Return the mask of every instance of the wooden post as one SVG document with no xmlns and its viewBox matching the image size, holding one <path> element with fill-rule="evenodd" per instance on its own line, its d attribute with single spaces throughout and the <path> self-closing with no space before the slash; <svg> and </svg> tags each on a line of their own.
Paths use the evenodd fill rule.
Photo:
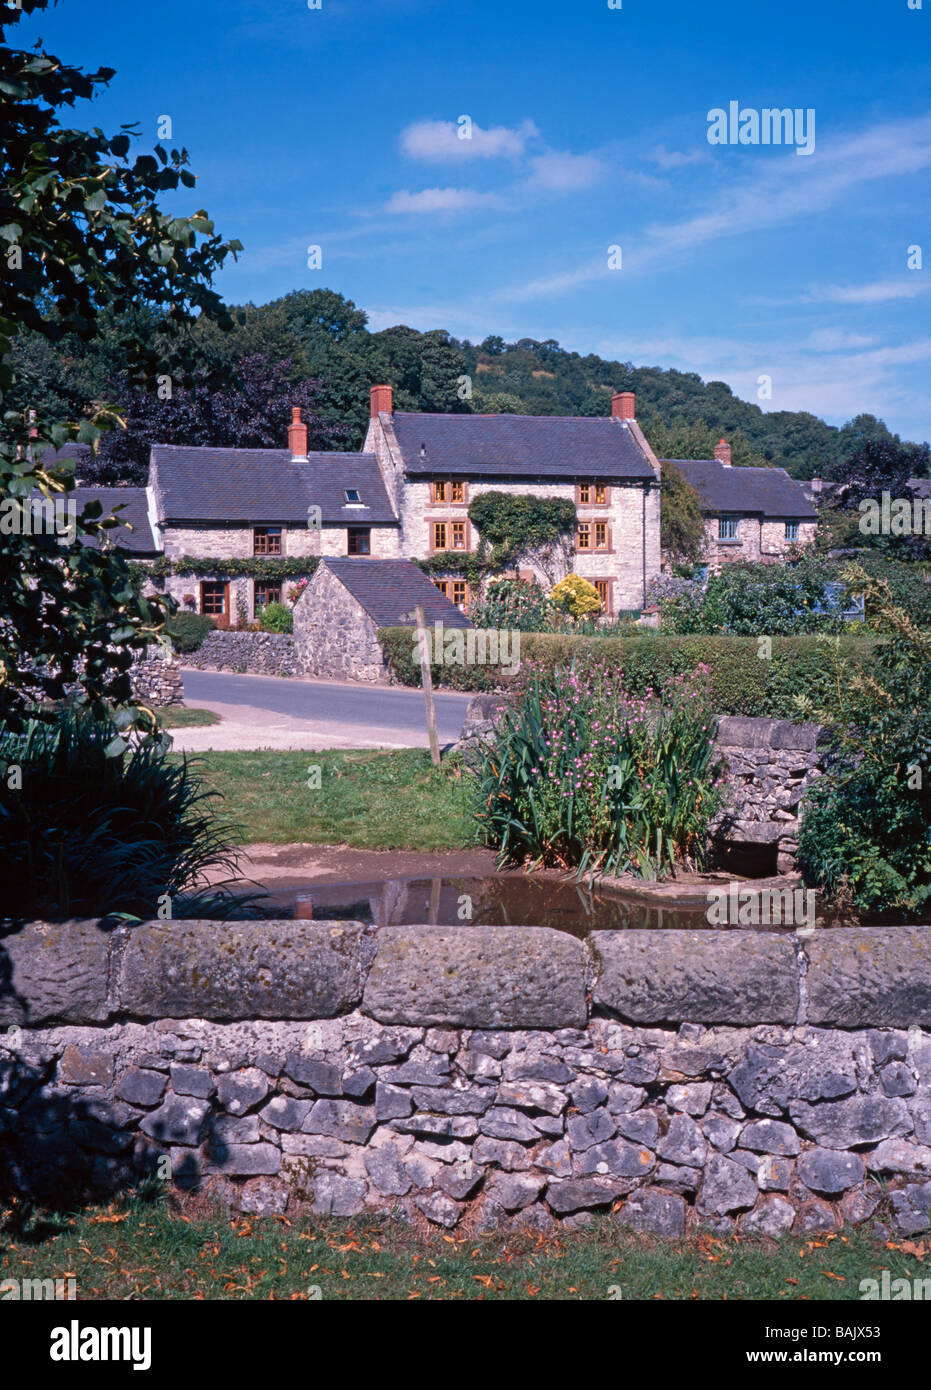
<svg viewBox="0 0 931 1390">
<path fill-rule="evenodd" d="M 440 766 L 440 756 L 436 723 L 435 707 L 424 609 L 422 604 L 416 604 L 414 612 L 416 622 L 421 665 L 422 683 L 425 699 L 429 742 L 432 762 L 434 766 Z"/>
</svg>

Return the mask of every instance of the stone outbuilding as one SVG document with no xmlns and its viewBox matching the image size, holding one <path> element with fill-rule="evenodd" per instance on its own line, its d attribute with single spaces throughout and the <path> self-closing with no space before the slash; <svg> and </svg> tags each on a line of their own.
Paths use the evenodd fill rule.
<svg viewBox="0 0 931 1390">
<path fill-rule="evenodd" d="M 471 629 L 473 625 L 413 561 L 400 559 L 328 558 L 322 560 L 294 608 L 294 638 L 299 667 L 305 676 L 371 682 L 387 679 L 388 673 L 377 638 L 379 628 L 414 625 L 413 609 L 422 603 L 427 626 L 441 623 L 443 628 Z"/>
</svg>

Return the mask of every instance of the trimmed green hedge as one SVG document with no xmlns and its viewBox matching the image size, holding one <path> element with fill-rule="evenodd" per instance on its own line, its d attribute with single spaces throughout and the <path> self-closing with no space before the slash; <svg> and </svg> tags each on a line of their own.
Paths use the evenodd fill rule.
<svg viewBox="0 0 931 1390">
<path fill-rule="evenodd" d="M 555 668 L 572 662 L 609 662 L 624 674 L 626 688 L 635 696 L 705 662 L 709 667 L 715 713 L 790 719 L 800 718 L 795 696 L 806 696 L 819 706 L 832 704 L 831 665 L 822 639 L 812 636 L 772 638 L 772 657 L 761 658 L 757 638 L 736 636 L 670 635 L 646 632 L 630 637 L 585 637 L 574 635 L 521 633 L 521 662 L 533 660 Z M 420 685 L 420 669 L 413 659 L 412 628 L 388 628 L 377 634 L 386 660 L 396 680 L 405 685 Z M 446 689 L 489 691 L 508 685 L 497 667 L 490 666 L 432 666 L 434 683 Z M 843 655 L 853 660 L 867 661 L 878 640 L 872 637 L 844 636 L 839 639 Z"/>
</svg>

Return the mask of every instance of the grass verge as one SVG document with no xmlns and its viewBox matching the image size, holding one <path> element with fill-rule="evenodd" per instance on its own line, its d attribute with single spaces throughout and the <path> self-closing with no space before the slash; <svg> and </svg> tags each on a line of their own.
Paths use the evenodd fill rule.
<svg viewBox="0 0 931 1390">
<path fill-rule="evenodd" d="M 0 1278 L 75 1278 L 77 1299 L 156 1299 L 493 1300 L 778 1300 L 860 1301 L 860 1281 L 881 1278 L 882 1269 L 910 1281 L 930 1274 L 929 1242 L 884 1243 L 862 1231 L 767 1241 L 699 1235 L 692 1239 L 668 1242 L 625 1232 L 608 1216 L 583 1230 L 556 1236 L 421 1234 L 392 1218 L 299 1220 L 236 1217 L 216 1208 L 189 1218 L 163 1204 L 87 1209 L 70 1217 L 51 1217 L 23 1236 L 0 1236 Z"/>
<path fill-rule="evenodd" d="M 166 729 L 192 727 L 209 726 L 221 723 L 221 716 L 213 711 L 205 709 L 180 706 L 157 707 L 156 712 L 161 727 Z"/>
<path fill-rule="evenodd" d="M 475 842 L 468 782 L 457 759 L 445 759 L 439 770 L 432 767 L 428 753 L 420 750 L 378 751 L 285 751 L 213 751 L 196 755 L 199 776 L 225 799 L 214 803 L 218 812 L 240 827 L 245 842 L 349 844 L 352 848 L 446 850 L 466 847 Z"/>
</svg>

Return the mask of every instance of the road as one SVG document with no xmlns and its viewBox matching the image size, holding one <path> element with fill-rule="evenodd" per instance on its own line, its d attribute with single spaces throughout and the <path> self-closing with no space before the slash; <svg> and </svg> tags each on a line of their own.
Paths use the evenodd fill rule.
<svg viewBox="0 0 931 1390">
<path fill-rule="evenodd" d="M 223 718 L 219 725 L 173 730 L 174 749 L 195 752 L 211 749 L 286 748 L 310 749 L 376 747 L 427 747 L 424 695 L 421 691 L 395 687 L 232 674 L 184 668 L 183 675 L 186 705 L 214 710 Z M 435 696 L 440 746 L 457 740 L 471 696 L 441 693 Z"/>
</svg>

